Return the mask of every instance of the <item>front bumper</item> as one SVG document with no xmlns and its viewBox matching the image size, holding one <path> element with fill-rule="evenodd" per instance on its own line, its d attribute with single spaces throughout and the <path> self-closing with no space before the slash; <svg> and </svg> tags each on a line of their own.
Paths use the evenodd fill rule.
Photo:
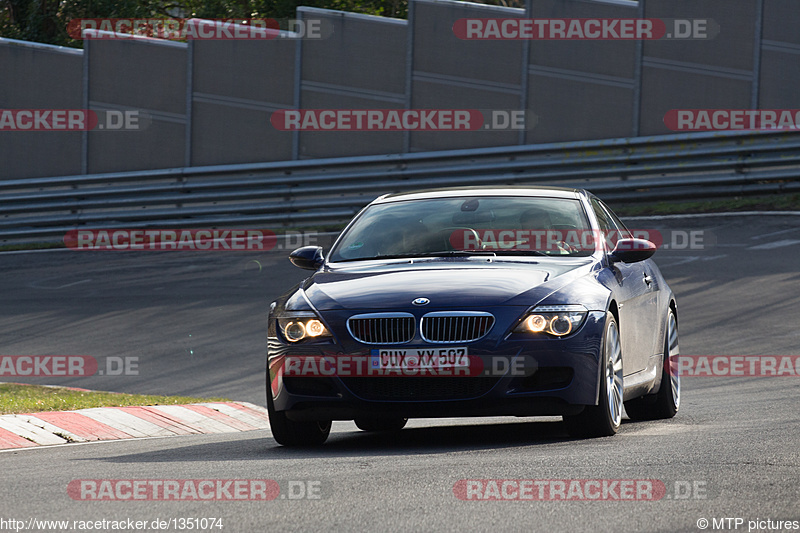
<svg viewBox="0 0 800 533">
<path fill-rule="evenodd" d="M 372 347 L 351 340 L 337 343 L 289 345 L 273 335 L 268 338 L 267 394 L 272 394 L 274 408 L 294 420 L 351 420 L 360 416 L 397 416 L 406 418 L 468 416 L 541 416 L 578 414 L 586 405 L 597 405 L 599 387 L 602 336 L 605 326 L 605 312 L 590 311 L 583 325 L 573 334 L 565 338 L 523 338 L 519 335 L 508 337 L 505 332 L 468 344 L 470 356 L 481 358 L 485 369 L 496 369 L 479 376 L 395 376 L 352 377 L 336 375 L 320 377 L 283 376 L 282 361 L 288 356 L 368 357 Z M 495 365 L 499 357 L 512 364 Z"/>
</svg>

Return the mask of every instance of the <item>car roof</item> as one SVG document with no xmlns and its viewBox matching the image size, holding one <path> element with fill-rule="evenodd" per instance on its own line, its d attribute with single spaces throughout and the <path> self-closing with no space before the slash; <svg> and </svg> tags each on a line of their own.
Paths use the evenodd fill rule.
<svg viewBox="0 0 800 533">
<path fill-rule="evenodd" d="M 576 199 L 587 192 L 581 189 L 543 186 L 505 186 L 472 186 L 429 189 L 383 195 L 372 202 L 374 204 L 411 200 L 437 198 L 484 196 L 522 196 Z"/>
</svg>

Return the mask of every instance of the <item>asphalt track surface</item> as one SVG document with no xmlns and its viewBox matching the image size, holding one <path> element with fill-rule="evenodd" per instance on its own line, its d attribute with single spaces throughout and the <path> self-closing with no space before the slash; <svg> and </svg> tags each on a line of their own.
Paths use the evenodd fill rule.
<svg viewBox="0 0 800 533">
<path fill-rule="evenodd" d="M 392 438 L 359 432 L 352 423 L 336 422 L 328 444 L 317 450 L 292 450 L 277 446 L 268 431 L 73 445 L 0 453 L 0 520 L 63 520 L 221 518 L 225 531 L 287 530 L 462 531 L 702 531 L 697 520 L 709 519 L 708 531 L 719 531 L 712 519 L 733 518 L 722 530 L 747 531 L 750 520 L 800 520 L 800 377 L 721 377 L 684 377 L 682 407 L 676 418 L 668 421 L 625 423 L 616 437 L 580 441 L 568 438 L 557 419 L 519 418 L 416 420 Z M 2 355 L 90 355 L 102 361 L 106 357 L 138 357 L 138 375 L 21 379 L 17 380 L 129 392 L 222 396 L 264 405 L 265 310 L 272 298 L 302 279 L 306 273 L 289 265 L 285 251 L 264 253 L 186 252 L 56 252 L 0 254 L 0 351 Z M 800 343 L 800 216 L 734 216 L 630 221 L 629 227 L 704 232 L 702 250 L 661 250 L 654 256 L 678 298 L 681 353 L 693 355 L 795 355 Z M 67 494 L 67 484 L 76 479 L 268 479 L 278 481 L 283 499 L 244 502 L 76 501 Z M 667 493 L 658 501 L 462 501 L 454 495 L 453 486 L 462 479 L 601 480 L 656 480 L 663 483 Z M 288 482 L 317 483 L 319 499 L 289 499 Z"/>
</svg>

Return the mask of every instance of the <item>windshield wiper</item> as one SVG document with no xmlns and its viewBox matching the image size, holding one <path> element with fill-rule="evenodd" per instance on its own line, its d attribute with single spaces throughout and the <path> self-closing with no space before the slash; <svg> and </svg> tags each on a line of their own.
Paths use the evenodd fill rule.
<svg viewBox="0 0 800 533">
<path fill-rule="evenodd" d="M 496 252 L 496 255 L 507 255 L 524 256 L 528 255 L 539 256 L 549 256 L 551 255 L 538 250 L 529 250 L 511 249 L 503 250 Z"/>
<path fill-rule="evenodd" d="M 442 251 L 432 252 L 422 255 L 437 257 L 464 257 L 476 255 L 484 255 L 497 256 L 496 252 L 487 250 L 451 250 L 449 251 Z"/>
<path fill-rule="evenodd" d="M 398 259 L 407 259 L 417 257 L 422 257 L 430 254 L 406 253 L 408 254 L 381 254 L 369 257 L 359 257 L 343 259 L 339 259 L 335 262 L 369 261 L 370 260 Z"/>
<path fill-rule="evenodd" d="M 494 257 L 506 255 L 523 256 L 550 256 L 549 254 L 536 250 L 443 250 L 437 251 L 420 253 L 390 254 L 380 254 L 369 257 L 361 257 L 344 259 L 340 259 L 335 262 L 345 262 L 396 259 L 411 259 L 425 257 L 459 257 L 482 256 L 492 256 Z"/>
<path fill-rule="evenodd" d="M 486 250 L 442 250 L 440 251 L 426 252 L 389 255 L 381 255 L 375 256 L 369 259 L 417 258 L 426 257 L 467 257 L 476 255 L 485 256 L 495 256 L 498 254 L 494 251 Z"/>
<path fill-rule="evenodd" d="M 343 259 L 338 260 L 337 262 L 364 261 L 373 260 L 396 259 L 410 259 L 424 257 L 465 257 L 475 255 L 487 255 L 494 256 L 497 254 L 493 251 L 480 250 L 472 251 L 451 250 L 449 251 L 439 251 L 419 253 L 391 254 L 380 254 L 369 257 L 362 257 Z"/>
</svg>

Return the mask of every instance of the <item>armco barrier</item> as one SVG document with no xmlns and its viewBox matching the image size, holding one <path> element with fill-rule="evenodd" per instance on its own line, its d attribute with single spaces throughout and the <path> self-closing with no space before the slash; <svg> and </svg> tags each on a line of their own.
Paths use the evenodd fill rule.
<svg viewBox="0 0 800 533">
<path fill-rule="evenodd" d="M 121 173 L 23 179 L 0 181 L 0 240 L 53 240 L 76 228 L 242 226 L 299 227 L 344 222 L 371 200 L 384 193 L 463 185 L 554 185 L 587 188 L 609 201 L 641 201 L 704 198 L 800 190 L 800 131 L 717 132 L 418 153 L 169 169 Z"/>
</svg>

